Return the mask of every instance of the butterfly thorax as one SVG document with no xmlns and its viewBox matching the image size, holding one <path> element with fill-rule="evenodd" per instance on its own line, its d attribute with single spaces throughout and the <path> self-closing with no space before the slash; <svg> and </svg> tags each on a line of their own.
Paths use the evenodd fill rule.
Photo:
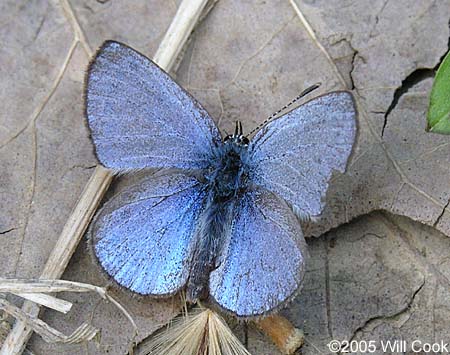
<svg viewBox="0 0 450 355">
<path fill-rule="evenodd" d="M 240 191 L 246 187 L 248 177 L 246 165 L 247 149 L 248 147 L 247 140 L 242 139 L 246 137 L 237 136 L 230 139 L 225 140 L 222 146 L 218 150 L 215 165 L 212 169 L 212 173 L 207 177 L 216 199 L 221 200 L 227 200 L 237 195 Z"/>
</svg>

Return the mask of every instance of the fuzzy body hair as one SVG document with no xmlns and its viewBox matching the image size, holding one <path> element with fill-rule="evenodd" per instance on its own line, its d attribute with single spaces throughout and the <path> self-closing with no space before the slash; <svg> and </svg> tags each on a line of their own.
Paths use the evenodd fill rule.
<svg viewBox="0 0 450 355">
<path fill-rule="evenodd" d="M 196 244 L 190 275 L 187 285 L 187 300 L 192 303 L 200 299 L 207 299 L 208 295 L 209 273 L 219 266 L 221 253 L 227 245 L 231 229 L 232 213 L 236 198 L 242 190 L 247 189 L 247 169 L 246 165 L 247 145 L 241 144 L 237 137 L 226 141 L 217 150 L 214 165 L 205 177 L 207 181 L 209 192 L 204 211 L 199 221 L 199 226 L 197 231 Z"/>
</svg>

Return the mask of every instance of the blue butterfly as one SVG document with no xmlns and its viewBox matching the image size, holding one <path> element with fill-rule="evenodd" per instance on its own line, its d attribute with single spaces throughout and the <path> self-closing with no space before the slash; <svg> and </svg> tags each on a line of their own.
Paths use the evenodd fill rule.
<svg viewBox="0 0 450 355">
<path fill-rule="evenodd" d="M 189 301 L 204 300 L 237 317 L 248 318 L 264 315 L 282 306 L 295 295 L 301 284 L 305 270 L 306 246 L 299 222 L 293 210 L 302 216 L 318 216 L 324 207 L 323 199 L 333 170 L 344 172 L 356 135 L 356 112 L 352 95 L 347 92 L 333 92 L 314 99 L 265 125 L 250 141 L 243 134 L 241 124 L 237 125 L 235 133 L 223 139 L 213 120 L 197 101 L 179 86 L 152 61 L 124 44 L 108 40 L 101 47 L 88 70 L 86 89 L 86 114 L 97 156 L 102 165 L 119 173 L 143 169 L 160 169 L 111 198 L 97 214 L 90 229 L 90 242 L 96 258 L 107 274 L 124 287 L 142 295 L 166 297 L 185 289 Z"/>
</svg>

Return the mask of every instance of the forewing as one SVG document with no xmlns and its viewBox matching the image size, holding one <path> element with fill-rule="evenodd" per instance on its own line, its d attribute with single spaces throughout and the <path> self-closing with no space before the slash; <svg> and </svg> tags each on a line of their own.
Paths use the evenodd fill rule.
<svg viewBox="0 0 450 355">
<path fill-rule="evenodd" d="M 303 279 L 306 248 L 303 236 L 298 221 L 286 202 L 269 191 L 260 188 L 245 193 L 237 200 L 233 210 L 233 221 L 228 243 L 222 253 L 219 266 L 210 275 L 210 294 L 214 302 L 227 311 L 239 317 L 248 318 L 264 315 L 282 305 L 293 296 L 298 289 Z"/>
<path fill-rule="evenodd" d="M 121 285 L 139 294 L 161 296 L 173 294 L 185 285 L 189 272 L 197 220 L 202 210 L 206 193 L 203 185 L 195 178 L 178 173 L 147 178 L 122 192 L 106 203 L 95 219 L 90 231 L 91 247 L 99 263 L 110 276 Z"/>
<path fill-rule="evenodd" d="M 99 161 L 106 167 L 116 170 L 124 170 L 144 168 L 171 168 L 194 169 L 207 167 L 212 155 L 212 150 L 220 141 L 220 135 L 213 121 L 199 103 L 179 86 L 152 61 L 134 50 L 120 43 L 108 41 L 100 49 L 88 70 L 86 92 L 86 115 Z"/>
<path fill-rule="evenodd" d="M 348 92 L 333 92 L 312 100 L 281 117 L 269 123 L 260 131 L 256 135 L 249 145 L 249 155 L 250 179 L 257 184 L 274 192 L 296 207 L 297 211 L 302 215 L 316 216 L 320 214 L 323 208 L 322 197 L 325 195 L 333 169 L 344 173 L 348 158 L 351 153 L 356 133 L 356 110 L 352 95 Z"/>
</svg>

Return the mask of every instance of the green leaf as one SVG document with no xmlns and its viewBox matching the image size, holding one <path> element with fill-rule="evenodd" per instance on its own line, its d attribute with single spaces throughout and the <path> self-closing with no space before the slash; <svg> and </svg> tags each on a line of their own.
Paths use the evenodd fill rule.
<svg viewBox="0 0 450 355">
<path fill-rule="evenodd" d="M 426 130 L 435 133 L 450 134 L 450 51 L 445 57 L 436 74 L 431 92 L 430 103 L 427 115 L 427 126 Z"/>
</svg>

